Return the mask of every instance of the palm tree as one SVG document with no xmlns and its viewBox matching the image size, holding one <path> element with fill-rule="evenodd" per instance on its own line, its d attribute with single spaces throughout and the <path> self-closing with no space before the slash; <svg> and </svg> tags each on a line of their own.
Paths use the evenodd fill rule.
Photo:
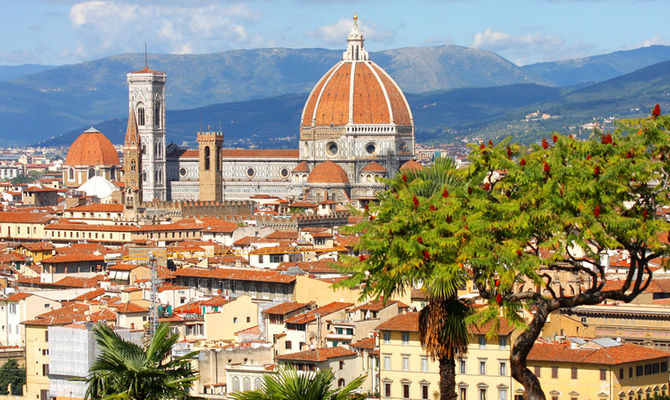
<svg viewBox="0 0 670 400">
<path fill-rule="evenodd" d="M 334 388 L 334 373 L 328 369 L 315 372 L 300 372 L 290 367 L 282 367 L 274 374 L 265 375 L 262 388 L 252 391 L 231 393 L 232 398 L 238 400 L 330 400 L 363 399 L 365 395 L 354 393 L 361 386 L 365 378 L 361 376 L 353 380 L 346 386 Z"/>
<path fill-rule="evenodd" d="M 457 298 L 457 288 L 463 285 L 467 278 L 464 273 L 457 276 L 453 276 L 448 279 L 436 279 L 423 284 L 427 294 L 428 303 L 419 313 L 419 330 L 421 342 L 428 354 L 434 360 L 438 360 L 440 379 L 440 400 L 453 400 L 457 398 L 455 377 L 456 373 L 455 360 L 456 355 L 466 353 L 469 337 L 467 328 L 466 317 L 470 315 L 472 310 L 470 306 Z M 451 158 L 437 158 L 430 168 L 425 168 L 404 172 L 408 182 L 419 180 L 421 184 L 412 187 L 415 194 L 426 198 L 430 198 L 439 193 L 446 187 L 464 187 L 464 182 Z"/>
<path fill-rule="evenodd" d="M 93 328 L 96 340 L 102 351 L 90 369 L 87 381 L 86 399 L 160 400 L 165 399 L 190 399 L 189 391 L 193 382 L 198 378 L 189 360 L 198 353 L 192 352 L 181 357 L 171 358 L 171 351 L 180 334 L 170 334 L 168 324 L 160 324 L 150 342 L 144 347 L 123 339 L 105 324 L 100 323 Z"/>
</svg>

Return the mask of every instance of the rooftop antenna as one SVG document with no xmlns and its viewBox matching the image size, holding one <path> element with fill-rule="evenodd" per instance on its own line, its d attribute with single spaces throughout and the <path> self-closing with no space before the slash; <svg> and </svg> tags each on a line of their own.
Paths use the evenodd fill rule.
<svg viewBox="0 0 670 400">
<path fill-rule="evenodd" d="M 147 44 L 145 41 L 145 68 L 148 69 L 148 53 Z"/>
</svg>

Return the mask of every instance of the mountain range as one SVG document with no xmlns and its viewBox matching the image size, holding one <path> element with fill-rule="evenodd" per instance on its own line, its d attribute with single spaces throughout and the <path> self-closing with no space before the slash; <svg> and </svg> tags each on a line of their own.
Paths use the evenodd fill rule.
<svg viewBox="0 0 670 400">
<path fill-rule="evenodd" d="M 406 93 L 414 112 L 418 137 L 438 141 L 456 131 L 458 136 L 490 130 L 537 105 L 565 108 L 589 106 L 582 100 L 590 96 L 600 105 L 611 90 L 606 86 L 589 85 L 588 82 L 601 82 L 662 61 L 670 60 L 670 46 L 655 46 L 574 60 L 518 66 L 492 52 L 456 46 L 436 46 L 397 49 L 371 53 L 371 58 L 390 73 Z M 221 126 L 234 141 L 259 135 L 267 145 L 289 143 L 297 128 L 297 119 L 306 94 L 326 71 L 341 58 L 341 51 L 318 49 L 275 49 L 237 50 L 205 55 L 150 55 L 148 63 L 151 68 L 165 71 L 169 75 L 166 90 L 169 132 L 175 138 L 191 139 L 201 125 Z M 115 133 L 103 129 L 116 119 L 122 122 L 127 114 L 126 73 L 144 67 L 144 56 L 139 54 L 124 54 L 78 64 L 57 67 L 37 66 L 14 67 L 7 81 L 0 67 L 0 144 L 25 144 L 47 141 L 69 131 L 81 132 L 82 127 L 95 125 L 113 138 Z M 581 86 L 577 91 L 568 88 Z"/>
</svg>

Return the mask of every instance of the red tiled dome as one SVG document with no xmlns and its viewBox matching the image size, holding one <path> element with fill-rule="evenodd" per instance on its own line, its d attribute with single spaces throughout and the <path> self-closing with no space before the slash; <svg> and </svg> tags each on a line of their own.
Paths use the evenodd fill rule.
<svg viewBox="0 0 670 400">
<path fill-rule="evenodd" d="M 65 165 L 76 166 L 108 166 L 120 164 L 118 154 L 111 141 L 100 132 L 91 127 L 80 135 L 71 145 L 65 160 Z"/>
<path fill-rule="evenodd" d="M 326 161 L 316 165 L 307 178 L 307 183 L 350 183 L 346 172 L 338 165 L 331 161 Z"/>
<path fill-rule="evenodd" d="M 424 168 L 424 166 L 416 161 L 412 160 L 405 162 L 400 168 L 401 171 L 415 171 L 420 170 Z"/>
<path fill-rule="evenodd" d="M 341 61 L 329 70 L 316 85 L 310 94 L 303 110 L 301 121 L 301 126 L 328 126 L 332 124 L 336 126 L 341 126 L 346 124 L 350 121 L 355 124 L 393 124 L 407 126 L 412 125 L 412 115 L 408 104 L 400 88 L 395 82 L 383 69 L 373 62 L 367 61 Z"/>
<path fill-rule="evenodd" d="M 386 172 L 386 169 L 380 164 L 375 161 L 370 161 L 362 170 L 361 168 L 361 172 Z"/>
</svg>

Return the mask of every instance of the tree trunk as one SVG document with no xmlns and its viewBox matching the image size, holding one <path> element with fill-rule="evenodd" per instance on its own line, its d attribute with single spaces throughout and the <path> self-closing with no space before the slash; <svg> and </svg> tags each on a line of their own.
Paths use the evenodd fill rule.
<svg viewBox="0 0 670 400">
<path fill-rule="evenodd" d="M 547 400 L 538 379 L 527 367 L 527 357 L 533 346 L 536 340 L 539 336 L 549 314 L 547 303 L 539 303 L 533 319 L 529 325 L 529 328 L 518 337 L 513 345 L 511 359 L 510 357 L 512 377 L 523 385 L 525 390 L 524 398 L 527 400 Z"/>
<path fill-rule="evenodd" d="M 440 400 L 456 400 L 457 398 L 455 376 L 456 372 L 455 362 L 454 358 L 444 357 L 439 358 L 439 368 L 440 380 L 439 384 L 440 392 Z"/>
</svg>

